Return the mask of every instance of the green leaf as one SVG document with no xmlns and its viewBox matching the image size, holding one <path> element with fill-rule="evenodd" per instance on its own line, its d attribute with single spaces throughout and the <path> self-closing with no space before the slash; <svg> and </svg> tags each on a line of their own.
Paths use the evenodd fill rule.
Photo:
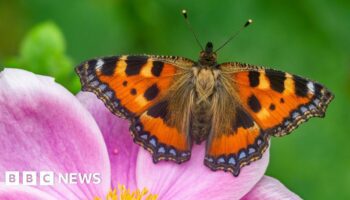
<svg viewBox="0 0 350 200">
<path fill-rule="evenodd" d="M 58 26 L 51 22 L 46 22 L 38 25 L 31 29 L 27 34 L 21 44 L 19 56 L 20 57 L 8 60 L 7 65 L 13 67 L 25 69 L 36 73 L 54 77 L 58 83 L 60 83 L 72 91 L 78 91 L 79 83 L 74 79 L 78 78 L 73 74 L 74 68 L 72 61 L 66 54 L 66 45 L 64 37 Z"/>
</svg>

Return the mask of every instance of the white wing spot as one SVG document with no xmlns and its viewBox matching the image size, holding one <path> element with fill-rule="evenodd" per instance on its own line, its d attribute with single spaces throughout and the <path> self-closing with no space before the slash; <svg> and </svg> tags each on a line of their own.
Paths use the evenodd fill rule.
<svg viewBox="0 0 350 200">
<path fill-rule="evenodd" d="M 104 61 L 102 59 L 98 59 L 97 63 L 96 64 L 96 69 L 98 69 L 102 67 L 103 64 L 104 66 Z"/>
<path fill-rule="evenodd" d="M 314 93 L 315 93 L 315 90 L 314 85 L 310 80 L 307 84 L 307 86 L 309 90 L 309 92 Z"/>
</svg>

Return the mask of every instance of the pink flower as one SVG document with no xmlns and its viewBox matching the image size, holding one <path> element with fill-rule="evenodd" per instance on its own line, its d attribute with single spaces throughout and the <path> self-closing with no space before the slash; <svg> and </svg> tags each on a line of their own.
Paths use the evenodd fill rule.
<svg viewBox="0 0 350 200">
<path fill-rule="evenodd" d="M 244 167 L 238 177 L 233 177 L 230 173 L 220 172 L 213 172 L 203 165 L 204 151 L 204 145 L 195 146 L 192 151 L 192 157 L 190 161 L 180 165 L 170 162 L 162 162 L 154 165 L 149 153 L 134 143 L 129 133 L 128 123 L 111 114 L 99 100 L 91 93 L 80 93 L 75 97 L 51 78 L 34 74 L 26 71 L 13 69 L 6 69 L 0 73 L 0 192 L 0 199 L 93 199 L 97 197 L 104 199 L 108 193 L 120 184 L 131 190 L 147 188 L 150 193 L 158 195 L 158 199 L 270 199 L 300 199 L 297 195 L 291 192 L 275 179 L 263 175 L 267 167 L 269 158 L 269 151 L 266 152 L 262 159 Z M 42 171 L 51 171 L 55 174 L 78 173 L 99 173 L 101 178 L 99 184 L 89 183 L 66 184 L 58 182 L 55 175 L 55 185 L 42 186 L 38 183 L 33 186 L 25 186 L 21 184 L 16 186 L 5 185 L 5 171 L 33 171 L 38 173 Z"/>
</svg>

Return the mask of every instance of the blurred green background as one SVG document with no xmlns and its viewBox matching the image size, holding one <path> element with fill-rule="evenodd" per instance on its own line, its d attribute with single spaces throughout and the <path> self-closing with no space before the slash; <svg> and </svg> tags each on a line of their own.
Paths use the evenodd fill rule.
<svg viewBox="0 0 350 200">
<path fill-rule="evenodd" d="M 350 109 L 350 1 L 309 0 L 299 1 L 258 0 L 236 1 L 189 1 L 165 0 L 154 1 L 144 0 L 88 0 L 84 1 L 56 0 L 24 0 L 20 1 L 0 0 L 0 65 L 25 69 L 41 74 L 52 76 L 71 91 L 75 93 L 79 91 L 80 84 L 74 72 L 74 66 L 87 59 L 100 56 L 124 54 L 140 54 L 140 53 L 183 56 L 196 60 L 199 53 L 199 48 L 180 14 L 181 9 L 186 8 L 189 13 L 190 20 L 203 45 L 208 41 L 212 41 L 217 46 L 226 40 L 234 30 L 238 30 L 248 18 L 254 19 L 254 24 L 245 30 L 219 53 L 219 62 L 230 61 L 238 61 L 271 67 L 293 73 L 316 80 L 324 84 L 335 93 L 336 98 L 330 105 L 325 119 L 311 119 L 287 137 L 272 139 L 271 158 L 267 174 L 278 179 L 294 192 L 306 199 L 350 199 Z"/>
</svg>

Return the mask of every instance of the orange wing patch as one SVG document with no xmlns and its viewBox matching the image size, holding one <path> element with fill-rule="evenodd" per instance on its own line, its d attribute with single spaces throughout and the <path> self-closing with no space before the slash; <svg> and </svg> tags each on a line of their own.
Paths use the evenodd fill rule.
<svg viewBox="0 0 350 200">
<path fill-rule="evenodd" d="M 237 93 L 243 106 L 263 130 L 275 136 L 282 136 L 289 133 L 297 127 L 301 123 L 314 116 L 323 117 L 327 106 L 333 98 L 333 96 L 328 90 L 318 83 L 302 78 L 298 76 L 270 69 L 256 69 L 256 68 L 249 71 L 244 71 L 233 73 L 233 78 Z"/>
<path fill-rule="evenodd" d="M 83 90 L 94 92 L 99 98 L 103 100 L 107 107 L 115 114 L 121 117 L 128 118 L 134 116 L 138 116 L 145 111 L 152 105 L 164 96 L 167 92 L 178 68 L 171 64 L 145 56 L 116 56 L 101 59 L 97 59 L 86 62 L 76 68 L 76 70 L 81 79 Z"/>
<path fill-rule="evenodd" d="M 229 152 L 237 154 L 241 149 L 245 148 L 250 145 L 252 145 L 255 143 L 255 139 L 259 136 L 260 132 L 260 130 L 257 126 L 255 126 L 246 129 L 242 127 L 237 129 L 234 133 L 230 134 L 222 135 L 214 139 L 208 152 L 211 155 L 215 156 L 219 156 L 225 154 Z"/>
<path fill-rule="evenodd" d="M 152 153 L 154 162 L 158 162 L 160 160 L 172 160 L 178 163 L 181 163 L 188 160 L 190 158 L 191 142 L 189 137 L 183 133 L 179 132 L 175 127 L 171 127 L 166 123 L 167 119 L 168 111 L 168 105 L 167 101 L 163 101 L 153 106 L 139 117 L 134 119 L 132 123 L 131 129 L 135 142 L 140 144 L 146 149 Z"/>
<path fill-rule="evenodd" d="M 233 126 L 233 130 L 231 134 L 216 134 L 208 141 L 207 146 L 207 151 L 205 159 L 205 165 L 206 165 L 213 170 L 222 170 L 231 172 L 234 176 L 238 176 L 241 168 L 249 163 L 261 158 L 262 155 L 268 146 L 268 134 L 265 134 L 249 115 L 243 108 L 238 107 L 236 110 L 236 117 L 235 115 L 236 122 Z"/>
</svg>

